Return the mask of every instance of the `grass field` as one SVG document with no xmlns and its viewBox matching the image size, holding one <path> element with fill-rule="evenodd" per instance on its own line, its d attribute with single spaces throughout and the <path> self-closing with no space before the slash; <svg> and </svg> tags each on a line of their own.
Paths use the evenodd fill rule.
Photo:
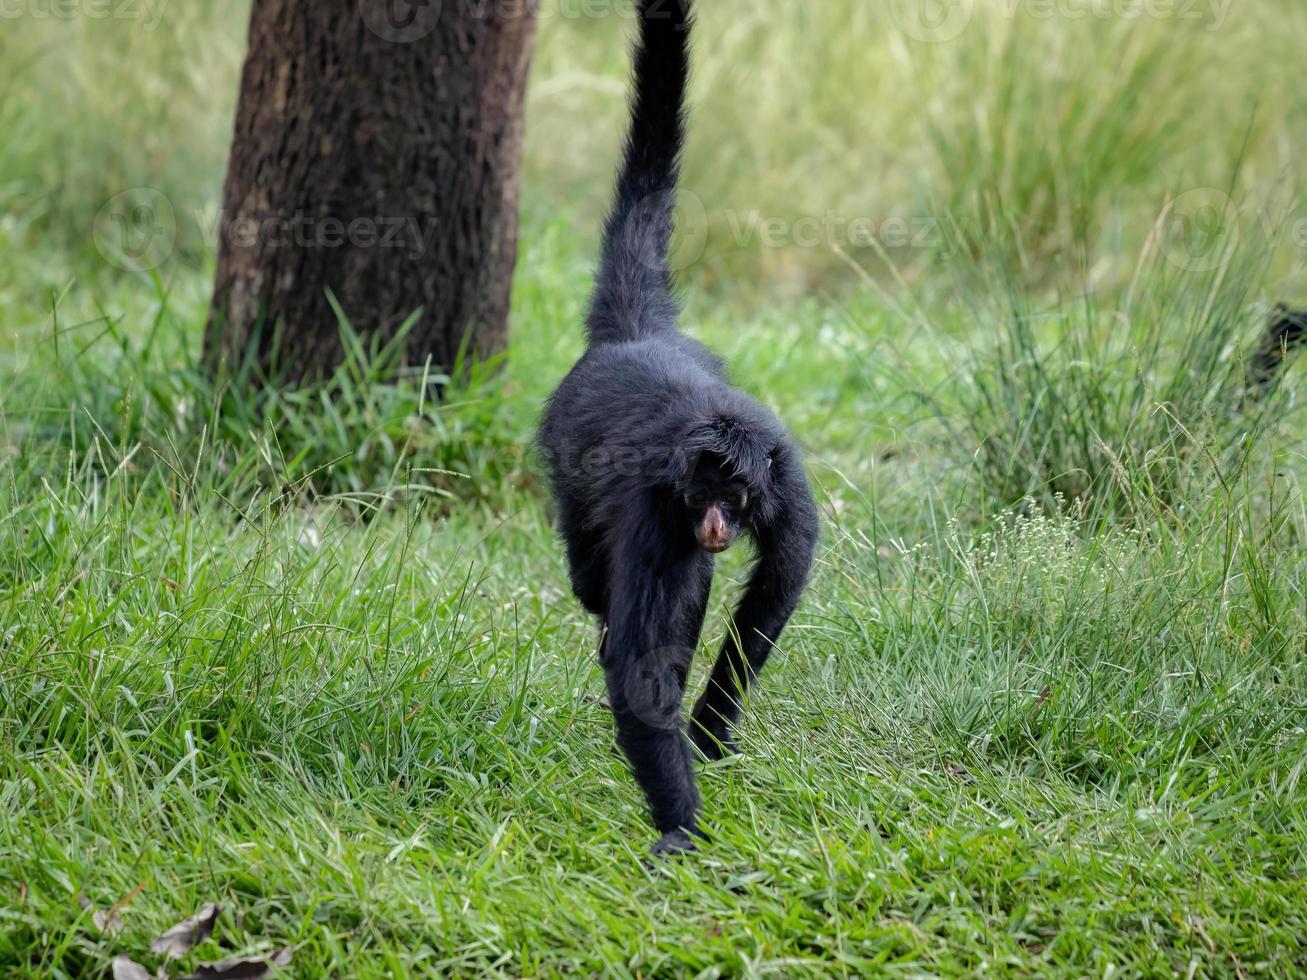
<svg viewBox="0 0 1307 980">
<path fill-rule="evenodd" d="M 642 861 L 653 838 L 601 704 L 593 627 L 570 594 L 529 440 L 541 401 L 577 354 L 595 230 L 620 129 L 623 56 L 611 18 L 546 16 L 534 78 L 523 241 L 509 361 L 432 403 L 419 379 L 362 356 L 321 389 L 242 398 L 214 390 L 195 366 L 213 261 L 196 214 L 215 207 L 241 49 L 243 5 L 167 4 L 158 22 L 19 16 L 0 27 L 0 720 L 0 976 L 105 977 L 119 953 L 155 967 L 149 941 L 210 901 L 225 906 L 214 934 L 172 973 L 224 956 L 294 948 L 292 976 L 865 976 L 869 975 L 1298 976 L 1307 972 L 1307 513 L 1298 367 L 1271 396 L 1244 404 L 1243 362 L 1273 301 L 1304 299 L 1301 187 L 1307 96 L 1292 70 L 1307 39 L 1307 13 L 1287 0 L 1189 6 L 1204 17 L 1039 16 L 976 5 L 959 35 L 924 43 L 890 13 L 848 0 L 799 5 L 763 0 L 737 19 L 725 3 L 705 10 L 684 261 L 690 331 L 725 353 L 740 384 L 778 410 L 806 448 L 825 523 L 818 573 L 741 729 L 742 755 L 702 774 L 709 847 L 652 871 Z M 177 249 L 149 274 L 123 274 L 97 246 L 96 215 L 119 192 L 145 186 L 166 195 L 178 217 Z M 729 554 L 714 595 L 704 657 L 720 639 L 747 556 Z M 587 119 L 573 150 L 548 135 Z M 94 913 L 116 908 L 123 928 L 100 931 Z M 876 230 L 850 241 L 857 218 Z"/>
</svg>

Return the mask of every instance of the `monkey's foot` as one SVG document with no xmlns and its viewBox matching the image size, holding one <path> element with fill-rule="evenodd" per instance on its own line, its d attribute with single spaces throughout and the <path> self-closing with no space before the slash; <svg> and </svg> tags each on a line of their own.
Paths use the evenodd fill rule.
<svg viewBox="0 0 1307 980">
<path fill-rule="evenodd" d="M 651 853 L 651 859 L 656 862 L 676 857 L 695 850 L 696 846 L 693 838 L 683 830 L 678 829 L 667 833 L 653 846 Z"/>
</svg>

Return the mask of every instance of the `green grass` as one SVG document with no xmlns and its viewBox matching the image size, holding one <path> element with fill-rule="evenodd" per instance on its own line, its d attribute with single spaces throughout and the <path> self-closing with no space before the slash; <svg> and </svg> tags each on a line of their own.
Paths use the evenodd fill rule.
<svg viewBox="0 0 1307 980">
<path fill-rule="evenodd" d="M 399 372 L 365 342 L 324 388 L 234 395 L 196 367 L 213 261 L 193 214 L 215 206 L 239 60 L 242 4 L 170 6 L 154 32 L 126 22 L 30 20 L 0 39 L 0 630 L 0 976 L 103 977 L 118 953 L 154 966 L 149 940 L 210 901 L 226 906 L 215 935 L 181 964 L 294 947 L 293 976 L 823 976 L 842 975 L 1301 976 L 1307 965 L 1307 515 L 1299 367 L 1270 398 L 1242 404 L 1243 360 L 1271 303 L 1298 291 L 1294 162 L 1307 104 L 1293 74 L 1307 25 L 1288 0 L 1239 5 L 1217 31 L 1173 21 L 1004 17 L 979 4 L 969 31 L 942 45 L 913 43 L 877 4 L 705 6 L 688 186 L 705 200 L 703 253 L 686 267 L 689 330 L 725 353 L 740 384 L 775 408 L 806 446 L 826 525 L 815 581 L 746 715 L 741 756 L 702 773 L 710 846 L 655 871 L 642 863 L 653 836 L 600 704 L 594 629 L 571 596 L 529 440 L 542 400 L 578 353 L 595 229 L 620 131 L 624 56 L 610 19 L 550 17 L 541 26 L 512 348 L 502 372 L 480 372 L 436 403 L 423 370 Z M 182 218 L 178 251 L 152 275 L 122 275 L 94 247 L 95 214 L 114 193 L 142 185 L 165 192 Z M 733 224 L 756 208 L 762 218 L 927 216 L 945 226 L 930 248 L 739 243 Z M 703 661 L 720 640 L 747 564 L 730 553 L 714 595 Z M 1214 225 L 1183 192 L 1203 185 L 1219 191 Z M 102 935 L 92 913 L 121 903 L 122 933 Z M 1203 217 L 1195 238 L 1169 219 Z"/>
<path fill-rule="evenodd" d="M 264 416 L 205 401 L 204 383 L 160 352 L 193 350 L 204 308 L 138 290 L 139 321 L 164 325 L 148 334 L 46 325 L 0 397 L 0 623 L 0 852 L 0 962 L 9 976 L 94 976 L 119 951 L 139 956 L 161 929 L 210 900 L 230 909 L 200 957 L 295 946 L 297 975 L 489 974 L 958 974 L 981 968 L 1085 974 L 1299 972 L 1307 927 L 1304 654 L 1307 588 L 1300 456 L 1268 439 L 1253 462 L 1141 527 L 1089 502 L 1017 516 L 982 511 L 976 471 L 951 458 L 949 428 L 911 404 L 923 376 L 961 400 L 972 381 L 940 373 L 929 350 L 898 371 L 863 377 L 840 343 L 805 343 L 840 328 L 820 306 L 749 324 L 694 309 L 697 332 L 721 346 L 808 443 L 828 520 L 819 573 L 744 726 L 744 757 L 703 774 L 711 847 L 654 873 L 640 863 L 650 836 L 634 786 L 611 749 L 590 625 L 570 596 L 544 504 L 530 483 L 505 477 L 504 454 L 517 466 L 539 401 L 580 343 L 573 319 L 586 287 L 585 260 L 556 226 L 530 246 L 516 302 L 520 341 L 508 371 L 434 406 L 406 382 L 364 385 L 351 412 L 292 395 Z M 458 457 L 468 482 L 451 503 L 422 467 L 467 443 L 486 452 Z M 103 909 L 127 897 L 122 935 L 100 936 L 78 896 Z M 842 339 L 869 361 L 886 339 L 861 315 Z M 731 555 L 709 622 L 720 639 L 741 559 Z M 475 403 L 481 442 L 440 437 Z M 286 442 L 311 448 L 319 464 L 287 460 Z"/>
</svg>

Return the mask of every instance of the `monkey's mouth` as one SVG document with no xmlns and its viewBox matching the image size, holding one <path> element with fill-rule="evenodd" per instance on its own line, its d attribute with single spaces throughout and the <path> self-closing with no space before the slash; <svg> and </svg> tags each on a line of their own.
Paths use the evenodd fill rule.
<svg viewBox="0 0 1307 980">
<path fill-rule="evenodd" d="M 728 540 L 721 539 L 713 541 L 700 541 L 702 548 L 711 554 L 719 554 L 726 551 L 731 547 L 732 542 Z"/>
</svg>

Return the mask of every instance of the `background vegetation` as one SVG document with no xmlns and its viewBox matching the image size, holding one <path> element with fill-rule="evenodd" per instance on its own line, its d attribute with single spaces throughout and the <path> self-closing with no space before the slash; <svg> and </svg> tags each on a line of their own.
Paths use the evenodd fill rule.
<svg viewBox="0 0 1307 980">
<path fill-rule="evenodd" d="M 827 523 L 818 577 L 742 733 L 745 755 L 704 776 L 711 848 L 653 873 L 640 865 L 648 831 L 596 697 L 592 628 L 570 596 L 528 444 L 540 402 L 580 349 L 578 323 L 623 118 L 625 7 L 554 2 L 544 8 L 530 106 L 522 252 L 509 361 L 434 404 L 422 374 L 400 375 L 366 343 L 325 387 L 242 399 L 212 389 L 195 366 L 211 280 L 212 241 L 248 7 L 240 3 L 140 5 L 132 16 L 52 18 L 38 3 L 0 21 L 0 933 L 0 972 L 15 976 L 94 976 L 209 900 L 228 909 L 196 959 L 294 946 L 296 975 L 765 975 L 1028 973 L 1290 976 L 1307 970 L 1307 664 L 1300 372 L 1266 398 L 1245 401 L 1242 365 L 1274 300 L 1301 300 L 1307 217 L 1300 207 L 1307 97 L 1295 70 L 1307 37 L 1307 10 L 1292 0 L 1187 5 L 962 3 L 943 33 L 925 34 L 909 3 L 703 4 L 680 257 L 692 332 L 726 353 L 741 384 L 777 409 L 808 448 Z M 106 216 L 124 191 L 154 205 L 164 261 L 148 272 L 124 272 Z M 744 556 L 731 555 L 714 601 L 710 640 L 720 638 Z M 91 911 L 119 906 L 123 932 L 102 934 Z"/>
</svg>

